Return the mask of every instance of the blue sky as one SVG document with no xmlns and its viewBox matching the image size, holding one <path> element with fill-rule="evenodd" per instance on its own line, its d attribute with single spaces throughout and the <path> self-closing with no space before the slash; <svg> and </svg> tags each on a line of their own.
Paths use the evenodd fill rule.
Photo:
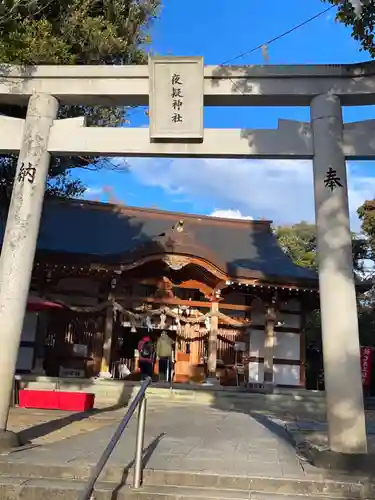
<svg viewBox="0 0 375 500">
<path fill-rule="evenodd" d="M 293 223 L 303 219 L 313 221 L 313 199 L 311 166 L 308 162 L 292 161 L 128 159 L 130 173 L 118 173 L 105 170 L 100 172 L 77 172 L 89 187 L 86 197 L 108 201 L 108 187 L 116 199 L 125 204 L 194 213 L 256 218 L 265 217 L 279 223 Z M 268 41 L 329 6 L 319 0 L 238 0 L 234 1 L 222 0 L 165 0 L 160 18 L 152 28 L 152 51 L 161 55 L 203 55 L 205 64 L 219 64 Z M 367 54 L 359 51 L 359 45 L 350 36 L 350 30 L 334 21 L 334 10 L 269 46 L 269 64 L 351 63 L 368 60 Z M 279 118 L 309 121 L 309 109 L 303 108 L 206 108 L 205 113 L 205 126 L 211 128 L 274 128 Z M 375 197 L 375 172 L 373 162 L 353 162 L 348 165 L 350 200 L 353 228 L 358 229 L 358 221 L 355 215 L 356 208 L 366 199 Z M 354 121 L 375 117 L 374 107 L 344 109 L 344 121 Z M 142 108 L 129 113 L 130 126 L 145 126 L 148 120 Z M 236 60 L 235 64 L 265 64 L 260 50 Z"/>
</svg>

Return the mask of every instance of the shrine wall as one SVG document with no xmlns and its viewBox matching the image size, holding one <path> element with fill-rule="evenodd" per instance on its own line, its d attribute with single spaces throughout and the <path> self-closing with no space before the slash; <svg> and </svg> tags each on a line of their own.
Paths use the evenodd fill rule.
<svg viewBox="0 0 375 500">
<path fill-rule="evenodd" d="M 274 381 L 276 385 L 289 386 L 299 386 L 303 385 L 302 380 L 301 365 L 304 358 L 303 347 L 304 343 L 301 338 L 304 334 L 302 330 L 302 314 L 300 301 L 293 299 L 279 305 L 281 310 L 277 312 L 274 330 L 275 330 L 274 364 L 273 365 Z M 263 383 L 264 379 L 264 371 L 265 319 L 264 308 L 259 305 L 254 304 L 255 306 L 251 316 L 251 326 L 249 329 L 249 383 Z"/>
</svg>

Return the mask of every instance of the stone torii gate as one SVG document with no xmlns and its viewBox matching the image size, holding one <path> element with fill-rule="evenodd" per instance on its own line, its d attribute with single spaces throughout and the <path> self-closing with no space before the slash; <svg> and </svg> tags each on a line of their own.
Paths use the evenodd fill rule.
<svg viewBox="0 0 375 500">
<path fill-rule="evenodd" d="M 375 155 L 375 120 L 343 125 L 341 106 L 375 104 L 375 66 L 372 62 L 352 65 L 204 67 L 202 58 L 152 57 L 148 66 L 42 66 L 24 68 L 2 65 L 0 80 L 0 103 L 28 104 L 26 120 L 0 116 L 0 153 L 20 153 L 0 261 L 0 318 L 2 347 L 0 354 L 0 448 L 16 444 L 16 436 L 6 429 L 14 373 L 32 271 L 49 162 L 52 155 L 155 156 L 179 157 L 305 159 L 313 159 L 315 205 L 318 241 L 319 275 L 325 376 L 330 449 L 336 453 L 367 453 L 361 374 L 355 287 L 353 276 L 345 159 L 372 159 Z M 280 120 L 276 130 L 203 129 L 203 110 L 205 106 L 311 106 L 311 123 Z M 85 127 L 84 118 L 56 120 L 59 104 L 150 105 L 150 128 L 119 128 Z"/>
</svg>

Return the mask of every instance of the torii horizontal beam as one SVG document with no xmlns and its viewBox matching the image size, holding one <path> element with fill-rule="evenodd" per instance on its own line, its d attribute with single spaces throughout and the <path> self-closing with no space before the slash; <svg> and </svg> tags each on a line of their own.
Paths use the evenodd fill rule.
<svg viewBox="0 0 375 500">
<path fill-rule="evenodd" d="M 282 159 L 311 159 L 313 155 L 313 144 L 310 124 L 291 120 L 279 120 L 277 130 L 225 129 L 205 129 L 203 143 L 176 143 L 150 142 L 148 128 L 84 127 L 85 118 L 73 118 L 61 120 L 55 120 L 50 132 L 48 150 L 51 154 L 60 156 L 81 155 L 87 156 L 170 157 Z M 347 160 L 372 160 L 375 156 L 375 119 L 346 124 L 344 130 L 343 151 Z M 16 153 L 21 149 L 24 120 L 0 116 L 0 153 Z"/>
<path fill-rule="evenodd" d="M 330 93 L 339 96 L 343 106 L 375 105 L 375 61 L 365 63 L 342 65 L 296 65 L 290 66 L 280 65 L 254 66 L 205 66 L 204 71 L 204 104 L 210 106 L 308 106 L 315 95 Z M 0 65 L 0 103 L 27 103 L 28 98 L 35 92 L 39 92 L 53 95 L 63 104 L 110 105 L 121 105 L 125 106 L 148 105 L 149 87 L 149 69 L 147 65 L 125 66 L 32 66 L 24 67 L 8 65 Z"/>
</svg>

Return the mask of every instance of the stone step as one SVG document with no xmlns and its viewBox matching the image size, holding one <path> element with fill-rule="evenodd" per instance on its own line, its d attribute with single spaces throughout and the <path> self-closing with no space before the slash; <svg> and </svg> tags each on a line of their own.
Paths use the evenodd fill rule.
<svg viewBox="0 0 375 500">
<path fill-rule="evenodd" d="M 226 409 L 236 405 L 246 404 L 248 409 L 254 409 L 276 411 L 293 411 L 301 409 L 311 412 L 320 411 L 325 411 L 325 394 L 319 391 L 291 390 L 276 388 L 273 394 L 252 393 L 241 391 L 235 387 L 222 387 L 194 386 L 187 384 L 175 384 L 172 389 L 155 383 L 148 389 L 147 393 L 150 400 L 156 401 L 193 403 Z M 127 403 L 134 398 L 139 389 L 139 383 L 133 382 L 110 380 L 101 380 L 59 379 L 47 377 L 29 377 L 24 376 L 21 381 L 21 387 L 33 390 L 56 390 L 67 391 L 90 392 L 95 394 L 96 406 L 101 407 Z"/>
<path fill-rule="evenodd" d="M 123 487 L 118 490 L 116 499 L 121 500 L 200 500 L 206 499 L 209 500 L 302 500 L 340 500 L 344 499 L 356 500 L 349 497 L 338 497 L 331 494 L 315 496 L 309 495 L 274 493 L 263 491 L 231 489 L 217 489 L 201 487 L 165 486 L 152 485 L 154 486 L 145 486 L 137 490 L 133 490 L 128 487 Z"/>
<path fill-rule="evenodd" d="M 194 472 L 167 471 L 151 469 L 146 469 L 143 474 L 143 486 L 142 491 L 157 490 L 163 487 L 180 488 L 202 488 L 210 490 L 225 491 L 231 490 L 283 495 L 302 495 L 316 497 L 326 496 L 331 498 L 354 499 L 367 499 L 375 497 L 375 482 L 368 478 L 355 477 L 330 473 L 326 476 L 318 473 L 305 480 L 302 476 L 296 477 L 237 476 L 231 475 Z M 4 488 L 26 487 L 35 489 L 46 488 L 50 485 L 55 485 L 56 489 L 76 489 L 82 488 L 90 473 L 90 466 L 68 465 L 47 465 L 29 464 L 17 461 L 9 462 L 2 460 L 0 464 L 0 479 L 5 481 Z M 123 467 L 108 465 L 101 476 L 98 485 L 100 491 L 105 490 L 103 496 L 112 488 L 123 492 L 123 498 L 127 500 L 125 493 L 131 493 L 129 487 L 132 483 L 132 470 L 125 472 Z M 0 491 L 0 499 L 9 498 L 2 496 Z M 120 483 L 126 486 L 119 488 Z M 58 496 L 59 500 L 66 498 Z M 34 498 L 40 500 L 39 496 Z"/>
<path fill-rule="evenodd" d="M 133 490 L 128 486 L 119 486 L 115 483 L 105 482 L 100 482 L 96 486 L 91 498 L 95 500 L 198 500 L 204 499 L 209 500 L 322 500 L 355 500 L 362 497 L 347 495 L 348 491 L 341 490 L 338 495 L 330 489 L 316 494 L 307 492 L 300 494 L 297 488 L 297 492 L 285 490 L 278 492 L 271 490 L 258 491 L 254 489 L 223 489 L 195 486 L 146 485 L 137 490 Z M 0 477 L 0 499 L 5 500 L 49 500 L 54 497 L 60 500 L 77 500 L 85 485 L 84 481 L 46 478 L 24 478 L 7 476 L 9 477 Z"/>
<path fill-rule="evenodd" d="M 287 389 L 275 387 L 273 394 L 250 393 L 242 391 L 235 387 L 205 386 L 186 384 L 175 384 L 171 389 L 155 382 L 148 390 L 148 397 L 154 400 L 194 402 L 200 404 L 214 405 L 215 403 L 246 402 L 251 409 L 261 407 L 285 409 L 304 406 L 310 410 L 325 409 L 325 393 L 321 391 L 309 391 L 301 389 Z M 87 392 L 93 392 L 96 397 L 96 403 L 102 406 L 106 404 L 117 404 L 129 401 L 138 392 L 140 385 L 136 382 L 100 379 L 62 379 L 51 377 L 27 375 L 22 375 L 20 383 L 20 387 L 34 390 L 53 390 Z M 375 397 L 366 398 L 366 407 L 375 409 Z"/>
<path fill-rule="evenodd" d="M 84 490 L 85 483 L 77 480 L 68 480 L 45 478 L 34 478 L 34 479 L 15 477 L 0 477 L 0 496 L 1 500 L 50 500 L 55 497 L 59 500 L 77 500 L 80 493 Z M 98 483 L 92 498 L 94 500 L 113 500 L 117 497 L 116 492 L 117 487 L 115 483 Z"/>
</svg>

